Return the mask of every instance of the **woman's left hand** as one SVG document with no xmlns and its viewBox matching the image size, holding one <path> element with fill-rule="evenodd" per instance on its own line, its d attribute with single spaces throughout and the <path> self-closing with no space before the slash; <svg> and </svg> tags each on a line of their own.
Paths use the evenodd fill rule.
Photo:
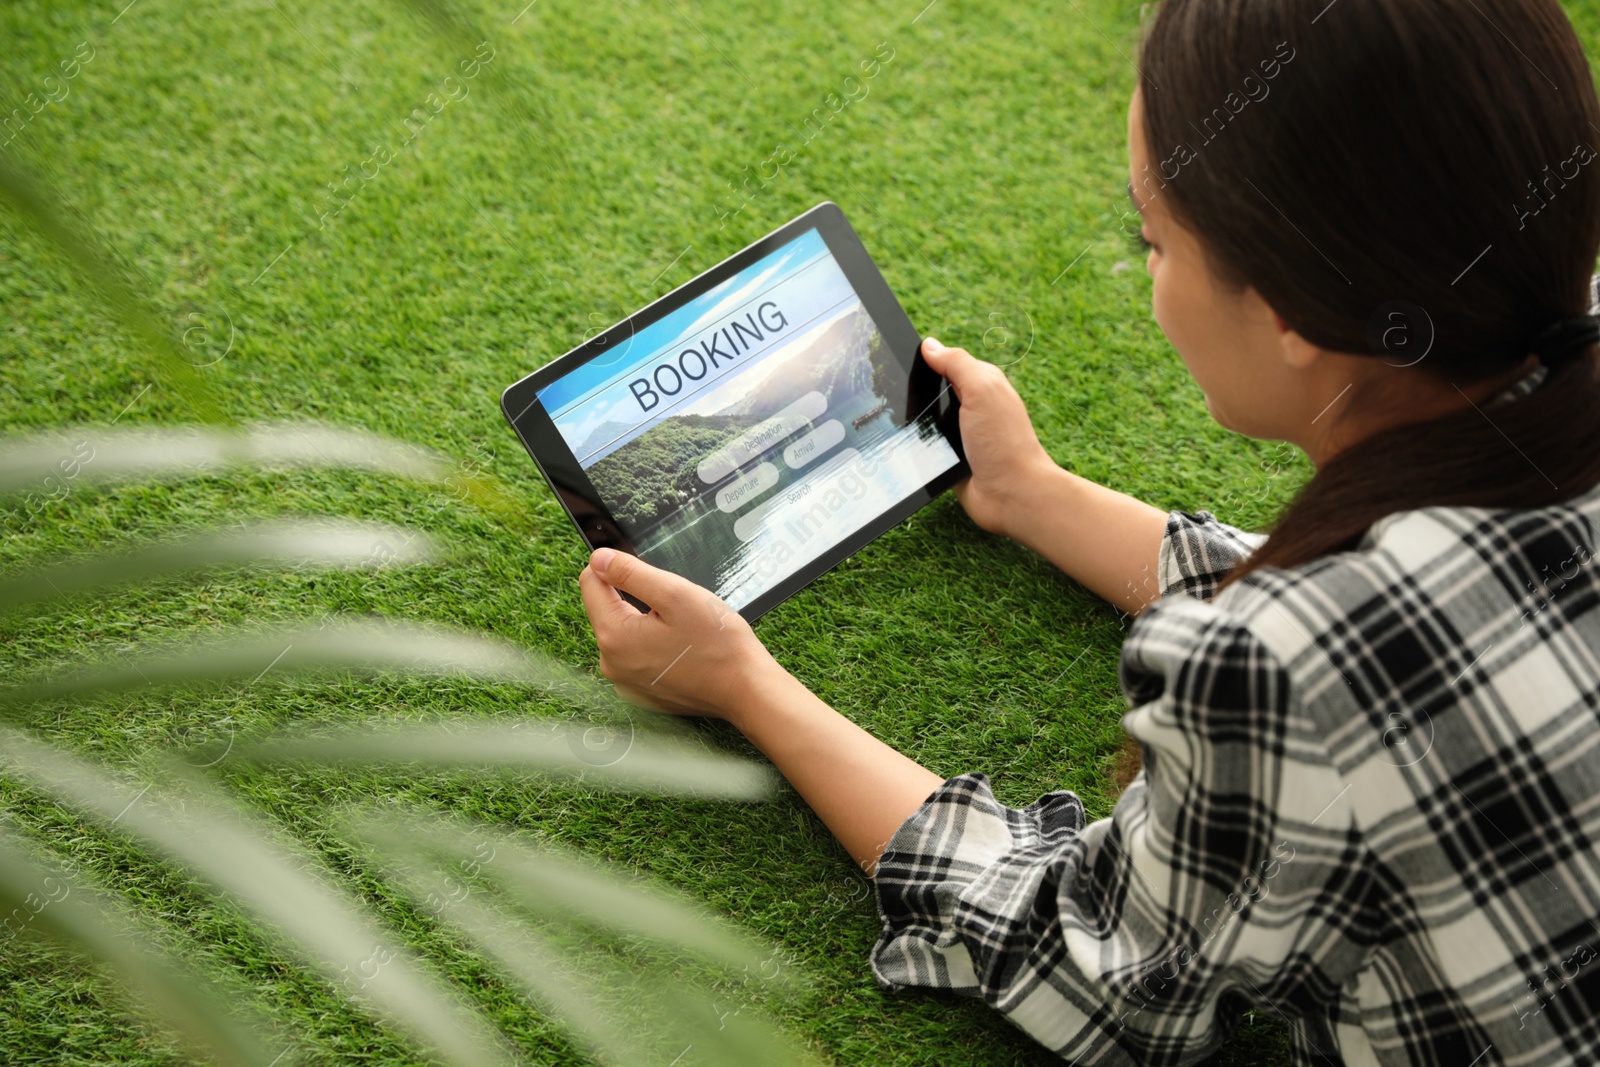
<svg viewBox="0 0 1600 1067">
<path fill-rule="evenodd" d="M 760 674 L 778 667 L 745 619 L 709 590 L 671 572 L 653 566 L 634 555 L 605 548 L 595 550 L 578 579 L 586 613 L 598 640 L 600 672 L 614 684 L 619 696 L 634 704 L 674 714 L 726 718 L 730 710 L 741 705 Z M 619 588 L 652 607 L 646 615 L 618 595 Z"/>
</svg>

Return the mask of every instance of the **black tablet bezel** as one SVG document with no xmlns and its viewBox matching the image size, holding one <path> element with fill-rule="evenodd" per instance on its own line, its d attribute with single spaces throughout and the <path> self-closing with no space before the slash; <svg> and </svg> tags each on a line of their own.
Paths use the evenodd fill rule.
<svg viewBox="0 0 1600 1067">
<path fill-rule="evenodd" d="M 537 391 L 581 365 L 615 350 L 642 329 L 815 227 L 883 336 L 888 349 L 926 393 L 938 390 L 932 402 L 937 426 L 957 455 L 957 464 L 738 610 L 750 623 L 922 508 L 970 473 L 960 441 L 956 395 L 920 355 L 921 338 L 837 203 L 825 201 L 503 390 L 501 410 L 590 549 L 610 547 L 636 554 L 537 398 Z M 627 598 L 642 610 L 649 609 L 633 597 Z"/>
</svg>

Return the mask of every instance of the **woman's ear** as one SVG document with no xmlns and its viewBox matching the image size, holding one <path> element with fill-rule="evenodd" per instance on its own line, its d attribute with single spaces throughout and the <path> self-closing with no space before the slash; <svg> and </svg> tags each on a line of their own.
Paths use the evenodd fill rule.
<svg viewBox="0 0 1600 1067">
<path fill-rule="evenodd" d="M 1285 363 L 1290 367 L 1297 370 L 1305 370 L 1323 353 L 1321 349 L 1309 343 L 1289 326 L 1276 311 L 1272 311 L 1272 318 L 1274 325 L 1278 331 L 1281 353 Z"/>
</svg>

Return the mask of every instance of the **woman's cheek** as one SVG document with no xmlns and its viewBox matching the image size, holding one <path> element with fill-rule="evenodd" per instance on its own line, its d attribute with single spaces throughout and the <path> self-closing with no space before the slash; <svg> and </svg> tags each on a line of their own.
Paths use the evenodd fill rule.
<svg viewBox="0 0 1600 1067">
<path fill-rule="evenodd" d="M 1169 342 L 1183 356 L 1185 346 L 1183 342 L 1181 316 L 1175 314 L 1174 299 L 1175 294 L 1170 291 L 1168 271 L 1152 270 L 1152 310 L 1154 318 Z"/>
<path fill-rule="evenodd" d="M 1197 366 L 1195 340 L 1191 335 L 1193 323 L 1192 310 L 1185 307 L 1182 290 L 1175 288 L 1170 263 L 1166 269 L 1157 273 L 1152 288 L 1152 306 L 1155 318 L 1164 335 L 1182 360 L 1187 370 L 1206 397 L 1207 407 L 1215 420 L 1221 421 L 1211 399 L 1215 384 L 1202 358 Z"/>
</svg>

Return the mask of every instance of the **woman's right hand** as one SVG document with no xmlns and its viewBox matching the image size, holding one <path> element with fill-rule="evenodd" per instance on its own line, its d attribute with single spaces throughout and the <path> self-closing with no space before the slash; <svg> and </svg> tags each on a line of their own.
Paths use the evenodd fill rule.
<svg viewBox="0 0 1600 1067">
<path fill-rule="evenodd" d="M 948 381 L 960 403 L 958 418 L 963 447 L 972 475 L 954 487 L 955 495 L 972 521 L 986 531 L 1009 536 L 1016 509 L 1028 506 L 1030 486 L 1036 485 L 1042 473 L 1058 468 L 1038 439 L 1022 400 L 1001 368 L 973 357 L 963 349 L 946 347 L 932 337 L 923 340 L 921 350 L 927 364 Z"/>
</svg>

